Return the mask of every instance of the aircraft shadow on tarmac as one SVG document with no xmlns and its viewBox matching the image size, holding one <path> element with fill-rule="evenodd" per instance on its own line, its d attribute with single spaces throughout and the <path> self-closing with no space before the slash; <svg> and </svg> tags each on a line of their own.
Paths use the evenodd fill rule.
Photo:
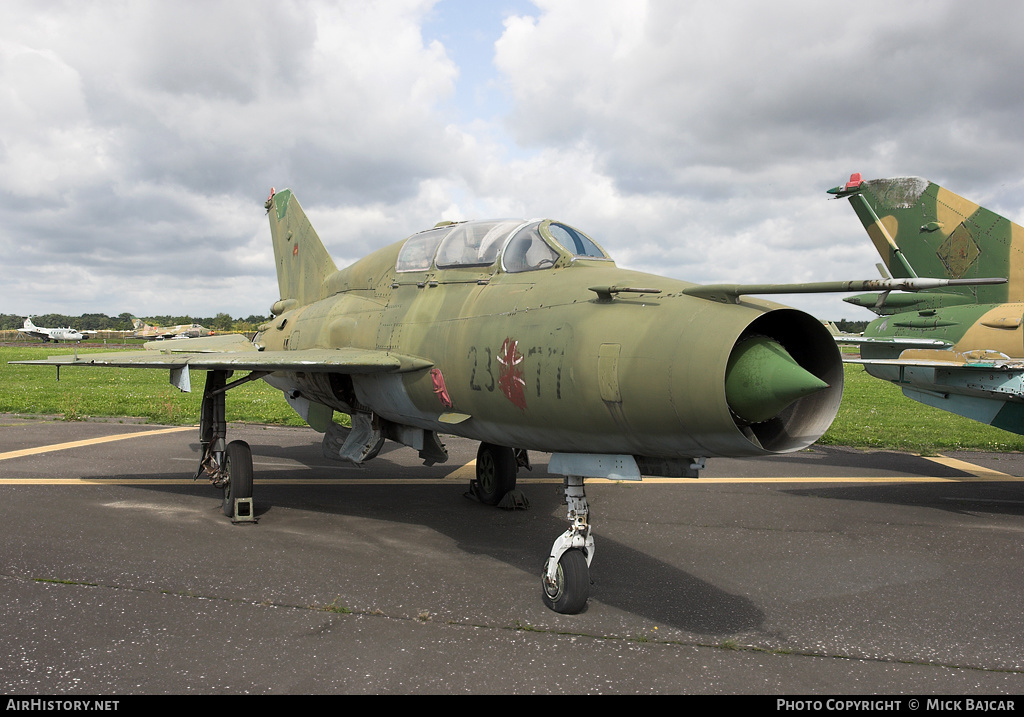
<svg viewBox="0 0 1024 717">
<path fill-rule="evenodd" d="M 319 442 L 306 444 L 288 445 L 277 445 L 262 443 L 252 446 L 254 457 L 294 461 L 310 467 L 326 468 L 332 471 L 340 471 L 341 475 L 362 474 L 379 467 L 378 460 L 394 452 L 405 453 L 411 455 L 405 447 L 393 442 L 387 441 L 369 468 L 357 466 L 345 460 L 332 460 L 322 456 Z M 417 460 L 404 466 L 394 465 L 401 473 L 408 473 L 410 477 L 425 479 L 434 479 L 451 473 L 455 468 L 451 462 L 432 466 L 422 466 Z M 189 443 L 189 448 L 196 457 L 198 463 L 199 443 Z"/>
<path fill-rule="evenodd" d="M 891 476 L 895 472 L 910 476 L 950 478 L 965 477 L 970 476 L 963 471 L 933 462 L 914 454 L 896 451 L 851 449 L 853 448 L 815 445 L 811 448 L 798 452 L 773 456 L 767 461 L 771 464 L 799 465 L 805 468 L 820 464 L 827 465 L 831 473 L 847 476 L 861 474 L 866 476 L 876 472 L 880 475 Z M 758 458 L 753 460 L 765 460 Z"/>
<path fill-rule="evenodd" d="M 1019 482 L 1004 482 L 992 481 L 980 482 L 967 480 L 961 483 L 953 482 L 934 483 L 853 485 L 790 489 L 785 491 L 789 495 L 871 503 L 926 507 L 960 515 L 973 515 L 978 513 L 999 514 L 1009 516 L 1024 517 L 1024 486 Z"/>
<path fill-rule="evenodd" d="M 829 485 L 820 487 L 787 489 L 786 494 L 841 500 L 911 506 L 924 506 L 958 514 L 997 513 L 1012 516 L 1024 516 L 1024 484 L 1016 481 L 979 481 L 970 473 L 937 463 L 917 455 L 897 451 L 867 450 L 830 446 L 816 446 L 797 453 L 772 456 L 771 463 L 799 465 L 805 469 L 819 463 L 836 475 L 879 475 L 890 476 L 897 473 L 912 477 L 934 477 L 952 479 L 948 481 L 929 483 L 902 483 L 859 485 Z"/>
<path fill-rule="evenodd" d="M 304 478 L 325 477 L 322 466 L 329 462 L 319 456 L 319 447 L 253 445 L 254 461 L 286 458 L 309 464 L 310 476 L 297 476 L 294 466 L 287 471 L 296 479 L 296 486 L 278 483 L 261 485 L 257 475 L 253 514 L 262 521 L 271 520 L 276 507 L 424 526 L 454 540 L 462 552 L 494 558 L 536 577 L 538 606 L 540 602 L 540 566 L 554 538 L 566 528 L 560 485 L 532 484 L 522 486 L 531 504 L 527 511 L 503 511 L 462 496 L 468 492 L 468 481 L 444 485 L 425 481 L 450 474 L 453 466 L 415 467 L 417 477 L 425 479 L 424 485 L 352 484 L 302 485 Z M 594 515 L 597 551 L 592 570 L 591 599 L 666 626 L 697 634 L 718 635 L 757 630 L 766 618 L 750 599 L 727 592 L 676 567 L 601 534 L 599 507 Z M 169 473 L 96 476 L 100 479 L 181 479 L 183 471 Z M 131 487 L 151 491 L 197 495 L 191 486 L 150 484 Z M 200 479 L 196 488 L 208 490 L 211 500 L 220 502 L 220 492 L 208 487 Z M 379 465 L 389 463 L 385 450 L 373 463 Z M 526 477 L 544 477 L 542 465 Z M 390 474 L 412 468 L 396 464 Z M 272 471 L 260 471 L 264 478 L 275 478 Z"/>
</svg>

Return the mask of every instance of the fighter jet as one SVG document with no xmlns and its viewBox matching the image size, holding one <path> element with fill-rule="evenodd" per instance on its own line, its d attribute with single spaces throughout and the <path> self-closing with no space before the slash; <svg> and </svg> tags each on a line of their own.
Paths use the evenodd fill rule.
<svg viewBox="0 0 1024 717">
<path fill-rule="evenodd" d="M 847 197 L 884 262 L 883 271 L 895 277 L 928 277 L 949 279 L 949 285 L 912 294 L 869 293 L 844 299 L 879 315 L 859 337 L 842 337 L 837 341 L 860 344 L 861 358 L 847 361 L 862 364 L 870 375 L 895 383 L 910 399 L 1016 433 L 1024 434 L 1024 261 L 1024 228 L 923 178 L 905 177 L 866 181 L 854 173 L 846 184 L 827 190 L 836 197 Z"/>
<path fill-rule="evenodd" d="M 35 326 L 31 320 L 31 317 L 27 317 L 24 322 L 21 333 L 37 338 L 41 339 L 46 342 L 73 341 L 80 341 L 89 337 L 96 332 L 83 332 L 70 328 L 45 328 Z"/>
<path fill-rule="evenodd" d="M 167 339 L 176 338 L 192 338 L 210 336 L 213 332 L 197 323 L 168 326 L 152 326 L 140 319 L 132 317 L 134 332 L 130 335 L 137 338 Z"/>
<path fill-rule="evenodd" d="M 762 455 L 797 451 L 813 443 L 828 428 L 840 405 L 843 377 L 839 351 L 828 330 L 812 316 L 749 294 L 890 289 L 891 281 L 831 282 L 803 285 L 702 285 L 618 268 L 606 251 L 583 231 L 551 219 L 443 222 L 372 253 L 339 271 L 292 192 L 284 189 L 266 200 L 280 293 L 271 310 L 273 317 L 250 341 L 236 334 L 147 344 L 145 351 L 51 357 L 36 364 L 170 369 L 171 384 L 190 391 L 190 370 L 207 372 L 200 418 L 200 474 L 223 492 L 223 512 L 235 520 L 252 520 L 252 456 L 248 444 L 226 439 L 225 393 L 258 378 L 275 387 L 312 428 L 324 434 L 323 451 L 334 458 L 358 464 L 373 459 L 386 439 L 413 448 L 428 465 L 448 459 L 441 435 L 460 436 L 480 442 L 472 488 L 482 502 L 493 505 L 514 494 L 518 469 L 530 464 L 528 451 L 551 452 L 548 471 L 563 475 L 569 528 L 555 540 L 541 574 L 542 600 L 555 612 L 576 613 L 587 604 L 595 546 L 584 485 L 585 477 L 640 480 L 642 476 L 696 476 L 708 457 Z M 333 422 L 335 411 L 351 416 L 351 429 Z M 234 371 L 249 371 L 245 377 L 229 381 Z"/>
</svg>

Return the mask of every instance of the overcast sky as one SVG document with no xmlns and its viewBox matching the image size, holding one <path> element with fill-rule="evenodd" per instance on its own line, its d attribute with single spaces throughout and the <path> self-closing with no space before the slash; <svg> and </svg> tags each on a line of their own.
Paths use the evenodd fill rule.
<svg viewBox="0 0 1024 717">
<path fill-rule="evenodd" d="M 1019 222 L 1024 214 L 1024 3 L 1016 2 L 685 2 L 679 0 L 389 0 L 377 2 L 189 2 L 4 2 L 0 36 L 0 313 L 264 315 L 278 296 L 264 202 L 272 186 L 293 189 L 339 267 L 442 219 L 549 216 L 577 226 L 600 242 L 621 266 L 697 282 L 789 282 L 875 278 L 878 258 L 847 201 L 828 201 L 825 191 L 861 171 L 866 178 L 921 175 Z M 867 319 L 873 315 L 831 297 L 778 297 L 825 319 Z"/>
</svg>

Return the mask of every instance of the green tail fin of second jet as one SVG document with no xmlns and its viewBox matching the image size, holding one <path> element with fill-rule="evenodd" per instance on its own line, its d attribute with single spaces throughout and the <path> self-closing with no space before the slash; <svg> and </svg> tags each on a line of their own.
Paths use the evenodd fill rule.
<svg viewBox="0 0 1024 717">
<path fill-rule="evenodd" d="M 954 295 L 948 303 L 994 303 L 1024 300 L 1024 228 L 1007 219 L 925 179 L 915 177 L 863 180 L 855 173 L 847 184 L 828 190 L 834 196 L 847 197 L 892 276 L 898 278 L 918 277 L 964 279 L 1004 277 L 1009 281 L 1004 285 L 950 287 L 935 291 L 940 295 Z"/>
</svg>

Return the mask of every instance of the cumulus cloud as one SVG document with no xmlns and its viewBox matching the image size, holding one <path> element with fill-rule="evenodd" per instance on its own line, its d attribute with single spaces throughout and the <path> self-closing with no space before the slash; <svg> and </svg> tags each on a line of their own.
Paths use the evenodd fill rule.
<svg viewBox="0 0 1024 717">
<path fill-rule="evenodd" d="M 999 13 L 986 13 L 955 3 L 859 3 L 856 9 L 812 2 L 762 3 L 584 2 L 539 0 L 540 16 L 511 18 L 497 47 L 496 61 L 518 99 L 511 126 L 520 142 L 544 146 L 572 144 L 581 139 L 597 147 L 608 170 L 626 189 L 679 191 L 777 171 L 780 165 L 821 162 L 823 157 L 871 155 L 881 142 L 896 150 L 892 162 L 919 157 L 922 146 L 939 140 L 932 165 L 970 145 L 993 149 L 991 139 L 1016 139 L 1012 122 L 1024 99 L 1010 89 L 1018 83 L 1013 70 L 1024 58 L 1017 31 L 1024 9 L 1012 3 L 998 4 Z M 1011 169 L 1003 158 L 999 171 Z"/>
<path fill-rule="evenodd" d="M 541 153 L 588 154 L 590 170 L 608 181 L 578 184 L 578 192 L 605 195 L 604 206 L 622 207 L 611 223 L 631 215 L 646 225 L 644 248 L 628 247 L 624 259 L 648 270 L 657 267 L 696 281 L 809 280 L 828 278 L 871 278 L 875 258 L 851 214 L 823 201 L 823 190 L 859 170 L 871 177 L 921 173 L 963 193 L 983 194 L 994 184 L 1012 182 L 1015 187 L 1024 153 L 1016 125 L 1024 100 L 1015 70 L 1024 58 L 1017 32 L 1024 10 L 1012 3 L 996 3 L 985 12 L 955 3 L 859 3 L 856 8 L 809 2 L 752 3 L 597 2 L 537 0 L 538 13 L 509 18 L 496 48 L 496 62 L 516 100 L 508 125 L 516 141 Z M 798 298 L 795 302 L 850 313 L 838 300 Z"/>
<path fill-rule="evenodd" d="M 418 25 L 432 3 L 410 0 L 385 4 L 292 2 L 140 3 L 25 5 L 9 8 L 0 39 L 0 219 L 10 230 L 0 246 L 5 266 L 67 264 L 122 285 L 121 300 L 147 303 L 131 310 L 209 312 L 214 306 L 245 314 L 262 311 L 276 298 L 268 243 L 258 274 L 238 274 L 255 268 L 246 260 L 256 226 L 264 227 L 262 199 L 271 186 L 293 184 L 306 202 L 351 206 L 406 202 L 452 151 L 450 134 L 433 107 L 451 93 L 457 71 L 440 44 L 423 40 Z M 44 307 L 26 305 L 32 274 L 22 274 L 17 311 L 101 309 L 92 303 L 109 297 L 85 280 L 51 298 Z M 168 295 L 136 289 L 141 278 L 168 285 Z M 198 293 L 181 284 L 181 277 L 194 277 L 206 290 Z M 246 287 L 236 295 L 228 290 L 232 283 Z M 257 277 L 267 289 L 253 292 Z"/>
<path fill-rule="evenodd" d="M 1024 100 L 1016 70 L 1024 58 L 1017 34 L 1024 10 L 1010 1 L 976 7 L 950 2 L 828 4 L 804 1 L 680 3 L 669 0 L 511 0 L 504 24 L 460 26 L 462 15 L 480 24 L 494 14 L 449 12 L 442 36 L 425 30 L 450 0 L 396 0 L 389 2 L 124 2 L 9 5 L 0 36 L 0 258 L 6 267 L 35 267 L 10 277 L 4 312 L 259 313 L 278 297 L 262 202 L 271 186 L 292 187 L 340 266 L 440 219 L 555 216 L 593 234 L 623 265 L 694 281 L 800 281 L 872 277 L 877 257 L 845 202 L 826 202 L 824 190 L 858 170 L 871 177 L 922 174 L 1015 219 L 1021 214 L 1019 169 L 1024 149 L 1017 127 Z M 792 303 L 829 318 L 858 315 L 837 298 L 793 297 Z"/>
</svg>

